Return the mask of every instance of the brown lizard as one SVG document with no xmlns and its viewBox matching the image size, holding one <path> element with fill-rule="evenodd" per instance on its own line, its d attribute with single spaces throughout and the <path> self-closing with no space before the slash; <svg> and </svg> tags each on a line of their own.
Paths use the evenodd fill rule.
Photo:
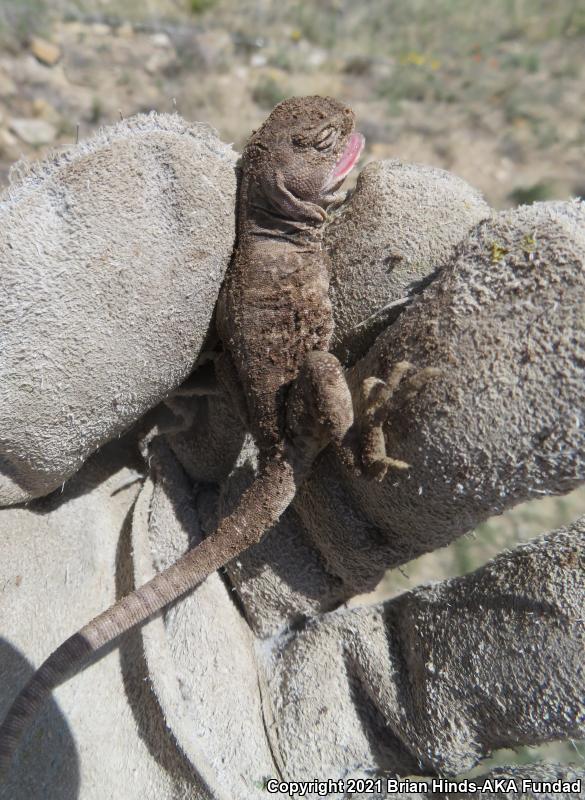
<svg viewBox="0 0 585 800">
<path fill-rule="evenodd" d="M 0 727 L 0 770 L 6 768 L 26 724 L 47 697 L 82 661 L 199 584 L 208 575 L 260 540 L 291 502 L 319 452 L 331 442 L 349 464 L 379 478 L 389 466 L 407 466 L 384 456 L 381 428 L 385 406 L 379 380 L 367 388 L 361 426 L 354 425 L 353 401 L 340 363 L 328 350 L 333 330 L 332 308 L 328 296 L 329 268 L 320 240 L 328 208 L 340 202 L 339 187 L 360 156 L 364 138 L 354 131 L 354 113 L 332 98 L 304 97 L 281 102 L 247 144 L 241 162 L 236 249 L 219 297 L 216 319 L 223 350 L 217 362 L 218 377 L 235 400 L 259 450 L 259 473 L 232 513 L 220 521 L 214 532 L 170 567 L 102 613 L 52 652 L 20 693 Z M 395 384 L 406 367 L 399 365 Z"/>
</svg>

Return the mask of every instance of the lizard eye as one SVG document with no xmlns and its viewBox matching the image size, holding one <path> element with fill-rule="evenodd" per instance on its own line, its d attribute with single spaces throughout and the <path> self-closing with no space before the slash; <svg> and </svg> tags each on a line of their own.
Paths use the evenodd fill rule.
<svg viewBox="0 0 585 800">
<path fill-rule="evenodd" d="M 333 126 L 328 126 L 319 132 L 313 143 L 313 145 L 316 149 L 321 151 L 329 149 L 335 142 L 337 137 L 336 131 Z"/>
</svg>

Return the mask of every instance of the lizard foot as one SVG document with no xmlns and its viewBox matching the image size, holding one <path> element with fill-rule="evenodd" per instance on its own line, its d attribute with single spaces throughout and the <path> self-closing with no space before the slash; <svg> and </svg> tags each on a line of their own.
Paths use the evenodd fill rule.
<svg viewBox="0 0 585 800">
<path fill-rule="evenodd" d="M 315 351 L 308 354 L 289 393 L 287 403 L 287 435 L 294 444 L 297 460 L 307 468 L 322 449 L 330 443 L 339 448 L 354 423 L 352 396 L 346 381 L 342 365 L 334 355 L 327 352 Z"/>
<path fill-rule="evenodd" d="M 361 468 L 361 473 L 378 481 L 383 480 L 389 470 L 406 470 L 410 466 L 407 462 L 390 457 L 387 453 L 383 427 L 389 416 L 419 392 L 430 378 L 434 377 L 440 373 L 439 369 L 430 367 L 413 372 L 416 368 L 407 361 L 401 361 L 394 366 L 387 382 L 371 376 L 361 383 L 360 405 L 363 410 L 358 419 L 358 434 Z"/>
</svg>

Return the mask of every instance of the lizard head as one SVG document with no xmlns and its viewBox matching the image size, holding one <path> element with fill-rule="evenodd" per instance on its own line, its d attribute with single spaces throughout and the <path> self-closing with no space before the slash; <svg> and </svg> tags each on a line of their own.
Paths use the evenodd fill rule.
<svg viewBox="0 0 585 800">
<path fill-rule="evenodd" d="M 278 104 L 261 127 L 249 140 L 243 154 L 242 167 L 249 180 L 260 190 L 266 204 L 277 214 L 295 222 L 319 224 L 326 218 L 326 210 L 337 198 L 336 192 L 359 158 L 364 144 L 363 135 L 354 132 L 355 116 L 351 109 L 333 98 L 316 96 L 290 98 Z"/>
</svg>

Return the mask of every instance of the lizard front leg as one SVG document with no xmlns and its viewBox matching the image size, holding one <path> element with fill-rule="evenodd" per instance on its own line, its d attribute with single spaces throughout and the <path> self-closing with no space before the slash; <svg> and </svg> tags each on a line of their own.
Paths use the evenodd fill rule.
<svg viewBox="0 0 585 800">
<path fill-rule="evenodd" d="M 327 217 L 327 212 L 319 205 L 315 203 L 300 199 L 294 195 L 286 186 L 282 174 L 278 171 L 274 177 L 274 189 L 272 197 L 272 201 L 291 224 L 295 223 L 298 225 L 320 225 Z"/>
<path fill-rule="evenodd" d="M 299 462 L 307 472 L 319 452 L 332 442 L 336 447 L 343 448 L 354 422 L 353 402 L 343 367 L 337 358 L 329 352 L 315 351 L 308 354 L 288 394 L 286 406 L 287 439 L 291 442 L 295 461 Z"/>
<path fill-rule="evenodd" d="M 383 426 L 389 417 L 420 391 L 428 380 L 440 374 L 440 369 L 430 367 L 416 371 L 411 363 L 404 361 L 395 364 L 386 382 L 374 377 L 369 377 L 361 382 L 358 403 L 361 411 L 356 422 L 360 453 L 360 470 L 368 477 L 381 481 L 386 476 L 388 469 L 408 470 L 409 463 L 390 457 L 387 453 Z"/>
<path fill-rule="evenodd" d="M 287 432 L 295 462 L 302 464 L 301 471 L 305 473 L 321 450 L 330 444 L 342 462 L 353 471 L 366 477 L 382 480 L 389 469 L 405 470 L 409 467 L 408 463 L 391 457 L 387 453 L 383 427 L 390 415 L 401 407 L 421 389 L 429 379 L 439 373 L 439 369 L 427 368 L 416 371 L 409 362 L 401 361 L 394 366 L 386 382 L 371 376 L 361 382 L 357 396 L 353 398 L 347 382 L 345 371 L 338 359 L 330 353 L 317 351 L 308 354 L 290 391 L 287 401 Z"/>
</svg>

